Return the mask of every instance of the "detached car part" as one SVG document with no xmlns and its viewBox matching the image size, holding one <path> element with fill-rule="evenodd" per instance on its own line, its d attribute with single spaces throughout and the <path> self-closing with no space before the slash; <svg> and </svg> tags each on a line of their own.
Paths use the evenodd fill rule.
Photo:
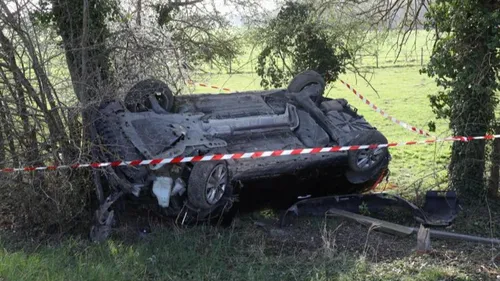
<svg viewBox="0 0 500 281">
<path fill-rule="evenodd" d="M 399 196 L 385 193 L 358 194 L 321 197 L 302 200 L 291 206 L 281 217 L 281 226 L 286 226 L 289 215 L 302 216 L 323 216 L 328 213 L 331 208 L 356 213 L 367 212 L 375 214 L 379 213 L 383 213 L 389 208 L 395 208 L 410 211 L 416 221 L 426 226 L 447 226 L 451 224 L 458 214 L 459 206 L 456 193 L 452 191 L 427 191 L 425 200 L 424 207 L 420 208 L 412 203 Z"/>
<path fill-rule="evenodd" d="M 346 218 L 351 219 L 369 227 L 373 227 L 374 230 L 383 232 L 399 236 L 407 236 L 418 233 L 419 228 L 413 227 L 409 227 L 373 218 L 338 209 L 332 208 L 326 214 L 326 215 Z M 430 229 L 429 232 L 431 237 L 446 239 L 459 240 L 479 243 L 500 245 L 500 239 L 480 237 L 476 236 L 455 233 Z"/>
<path fill-rule="evenodd" d="M 174 96 L 166 83 L 152 79 L 142 81 L 133 86 L 123 101 L 113 100 L 103 102 L 98 109 L 100 115 L 94 124 L 99 137 L 97 143 L 103 149 L 101 157 L 103 161 L 167 158 L 182 156 L 195 156 L 216 153 L 230 153 L 346 145 L 375 144 L 385 144 L 388 140 L 361 116 L 343 99 L 332 99 L 324 96 L 325 83 L 321 75 L 313 71 L 306 71 L 296 76 L 286 89 L 213 95 L 209 94 Z M 159 206 L 168 215 L 176 216 L 184 221 L 214 218 L 231 208 L 237 183 L 258 179 L 268 179 L 288 175 L 312 176 L 310 170 L 321 170 L 328 174 L 337 174 L 352 183 L 351 192 L 363 192 L 369 188 L 388 167 L 390 156 L 387 148 L 371 149 L 307 155 L 294 155 L 246 160 L 232 160 L 135 167 L 119 167 L 112 169 L 117 176 L 127 184 L 111 183 L 114 188 L 137 197 L 155 197 Z"/>
</svg>

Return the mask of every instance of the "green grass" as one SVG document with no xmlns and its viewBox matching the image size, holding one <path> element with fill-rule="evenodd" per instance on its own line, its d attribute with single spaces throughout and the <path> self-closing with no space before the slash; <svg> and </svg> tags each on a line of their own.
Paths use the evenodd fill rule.
<svg viewBox="0 0 500 281">
<path fill-rule="evenodd" d="M 276 231 L 267 232 L 247 222 L 239 222 L 231 229 L 200 227 L 185 230 L 160 228 L 154 229 L 155 233 L 144 239 L 128 240 L 122 237 L 118 237 L 98 245 L 92 244 L 83 239 L 68 239 L 59 244 L 49 244 L 20 248 L 4 246 L 0 251 L 0 280 L 41 280 L 45 281 L 94 280 L 194 280 L 309 280 L 313 281 L 336 280 L 474 280 L 486 274 L 479 274 L 466 267 L 450 262 L 458 255 L 461 259 L 476 264 L 483 261 L 484 257 L 470 256 L 460 256 L 459 251 L 449 250 L 446 254 L 451 256 L 419 256 L 411 252 L 413 239 L 406 239 L 387 243 L 381 242 L 384 237 L 377 233 L 368 234 L 359 226 L 352 226 L 335 221 L 330 221 L 327 229 L 339 229 L 338 233 L 330 231 L 326 233 L 323 223 L 306 224 L 307 228 L 284 229 L 283 233 Z M 402 246 L 404 250 L 398 251 L 404 255 L 385 256 L 371 250 L 377 243 L 390 247 Z M 342 233 L 347 231 L 359 231 L 349 237 Z M 478 250 L 465 250 L 466 254 L 475 254 Z"/>
<path fill-rule="evenodd" d="M 378 67 L 410 66 L 421 66 L 429 61 L 430 55 L 432 51 L 432 33 L 422 30 L 413 34 L 401 48 L 397 41 L 402 39 L 398 37 L 398 32 L 394 31 L 383 34 L 385 35 L 377 35 L 373 32 L 367 35 L 366 42 L 360 50 L 355 55 L 355 63 L 357 67 L 376 67 L 378 57 Z M 196 70 L 206 72 L 229 72 L 230 67 L 233 73 L 254 73 L 256 68 L 258 56 L 261 50 L 259 46 L 253 46 L 250 41 L 242 54 L 233 61 L 231 65 L 224 66 L 223 69 L 218 69 L 211 65 L 205 65 Z M 379 39 L 374 39 L 376 35 Z"/>
</svg>

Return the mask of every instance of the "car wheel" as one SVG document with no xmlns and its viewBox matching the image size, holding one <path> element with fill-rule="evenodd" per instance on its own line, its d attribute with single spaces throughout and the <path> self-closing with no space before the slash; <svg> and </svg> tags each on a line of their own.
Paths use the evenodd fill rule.
<svg viewBox="0 0 500 281">
<path fill-rule="evenodd" d="M 188 200 L 194 207 L 204 209 L 210 209 L 215 207 L 225 200 L 224 199 L 231 195 L 232 191 L 229 182 L 229 173 L 226 161 L 212 161 L 210 162 L 200 162 L 195 164 L 192 169 L 188 181 Z"/>
<path fill-rule="evenodd" d="M 365 149 L 349 151 L 348 154 L 348 164 L 350 169 L 355 172 L 364 172 L 369 171 L 377 167 L 388 155 L 388 148 L 377 148 L 375 149 Z M 387 140 L 383 134 L 376 130 L 372 130 L 368 131 L 363 131 L 358 134 L 348 145 L 359 145 L 382 144 L 387 144 Z"/>
<path fill-rule="evenodd" d="M 125 111 L 120 103 L 120 109 L 116 108 L 113 114 L 111 111 L 106 111 L 105 108 L 99 108 L 106 113 L 96 119 L 94 124 L 99 140 L 96 144 L 99 147 L 105 147 L 108 149 L 100 149 L 100 157 L 102 161 L 131 160 L 143 159 L 143 157 L 126 136 L 117 124 L 118 120 L 116 115 Z M 125 167 L 116 167 L 115 170 L 125 175 L 128 179 L 143 180 L 147 175 L 147 170 L 145 166 L 133 167 L 123 166 Z"/>
<path fill-rule="evenodd" d="M 169 112 L 172 110 L 174 98 L 171 90 L 168 85 L 161 81 L 153 79 L 148 79 L 136 83 L 129 91 L 126 96 L 124 101 L 127 109 L 132 112 L 142 112 L 152 110 L 156 112 L 161 111 Z"/>
<path fill-rule="evenodd" d="M 311 84 L 320 84 L 323 89 L 324 89 L 326 84 L 325 81 L 322 76 L 318 73 L 314 71 L 310 70 L 309 70 L 301 73 L 300 73 L 293 78 L 288 87 L 288 91 L 294 93 L 300 92 L 302 90 L 307 86 Z"/>
</svg>

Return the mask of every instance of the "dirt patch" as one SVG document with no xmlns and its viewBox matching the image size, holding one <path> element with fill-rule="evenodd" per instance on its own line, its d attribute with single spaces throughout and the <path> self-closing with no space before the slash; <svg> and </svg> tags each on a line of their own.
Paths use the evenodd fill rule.
<svg viewBox="0 0 500 281">
<path fill-rule="evenodd" d="M 416 236 L 399 237 L 375 231 L 357 223 L 347 220 L 332 218 L 325 219 L 311 218 L 297 220 L 293 227 L 279 228 L 278 221 L 267 220 L 250 223 L 250 220 L 238 222 L 248 235 L 262 234 L 267 243 L 266 254 L 271 255 L 300 255 L 307 256 L 314 260 L 318 255 L 325 256 L 348 256 L 362 259 L 375 267 L 391 267 L 388 265 L 407 267 L 408 270 L 416 270 L 420 267 L 433 266 L 448 268 L 476 276 L 478 280 L 495 280 L 500 275 L 500 271 L 497 266 L 500 265 L 500 248 L 487 245 L 455 241 L 433 239 L 431 245 L 433 250 L 427 254 L 417 254 L 414 250 L 416 246 Z"/>
</svg>

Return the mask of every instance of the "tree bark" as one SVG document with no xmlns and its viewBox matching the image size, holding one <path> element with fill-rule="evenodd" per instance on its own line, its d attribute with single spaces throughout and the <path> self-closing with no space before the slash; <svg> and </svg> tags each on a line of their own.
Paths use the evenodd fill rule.
<svg viewBox="0 0 500 281">
<path fill-rule="evenodd" d="M 137 0 L 137 5 L 136 10 L 137 8 L 136 24 L 139 26 L 141 26 L 142 22 L 141 20 L 142 6 L 142 0 Z"/>
</svg>

